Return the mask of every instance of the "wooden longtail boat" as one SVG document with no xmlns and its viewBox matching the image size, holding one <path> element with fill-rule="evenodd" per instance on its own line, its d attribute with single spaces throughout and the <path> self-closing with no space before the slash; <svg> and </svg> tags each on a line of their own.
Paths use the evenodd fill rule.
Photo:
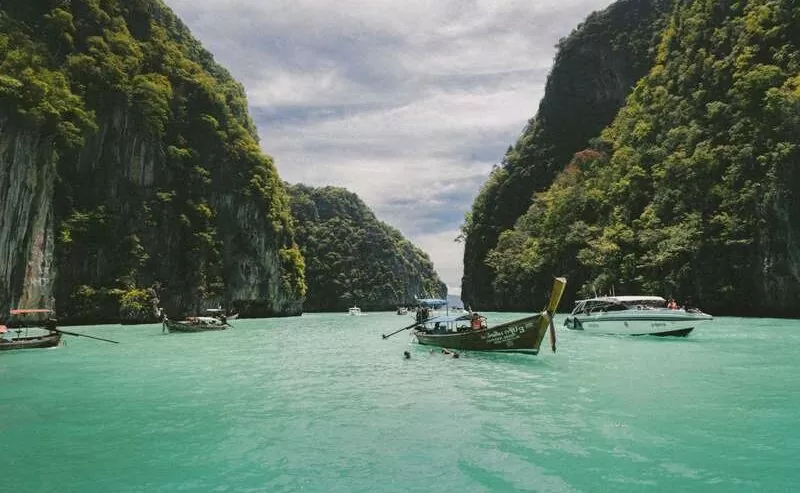
<svg viewBox="0 0 800 493">
<path fill-rule="evenodd" d="M 0 351 L 19 349 L 48 348 L 58 346 L 64 334 L 99 340 L 115 344 L 119 342 L 104 338 L 71 332 L 57 328 L 57 322 L 51 309 L 13 309 L 9 312 L 13 319 L 11 328 L 0 324 Z M 29 335 L 29 328 L 41 332 L 39 334 Z M 39 315 L 38 321 L 34 315 Z M 44 334 L 40 331 L 48 331 Z M 32 315 L 35 317 L 25 318 Z"/>
<path fill-rule="evenodd" d="M 0 339 L 0 351 L 20 349 L 46 348 L 58 346 L 62 337 L 61 333 L 55 332 L 36 336 L 17 336 L 10 340 L 4 340 Z"/>
<path fill-rule="evenodd" d="M 232 327 L 227 322 L 215 317 L 191 317 L 185 320 L 179 321 L 175 321 L 164 317 L 162 321 L 162 332 L 201 332 L 225 330 Z"/>
<path fill-rule="evenodd" d="M 555 352 L 555 331 L 552 320 L 566 284 L 566 279 L 562 277 L 555 279 L 549 302 L 543 312 L 488 328 L 483 324 L 473 326 L 464 324 L 472 322 L 477 314 L 466 314 L 449 317 L 435 317 L 415 326 L 413 332 L 419 344 L 461 350 L 505 352 L 517 352 L 537 355 L 541 344 L 549 328 L 552 348 Z"/>
<path fill-rule="evenodd" d="M 10 327 L 0 324 L 0 351 L 23 349 L 46 348 L 58 346 L 62 335 L 56 328 L 56 321 L 53 317 L 52 309 L 14 309 L 10 311 L 11 318 Z M 32 327 L 34 335 L 28 334 Z"/>
</svg>

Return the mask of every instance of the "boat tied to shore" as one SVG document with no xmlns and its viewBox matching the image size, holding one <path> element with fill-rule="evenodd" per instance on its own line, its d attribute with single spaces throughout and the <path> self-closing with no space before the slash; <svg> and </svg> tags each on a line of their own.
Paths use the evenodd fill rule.
<svg viewBox="0 0 800 493">
<path fill-rule="evenodd" d="M 550 331 L 551 347 L 554 352 L 556 348 L 555 330 L 552 320 L 566 285 L 566 278 L 559 277 L 554 280 L 554 284 L 547 304 L 542 312 L 494 326 L 488 326 L 485 318 L 474 312 L 452 315 L 436 316 L 403 328 L 382 337 L 385 339 L 404 330 L 413 329 L 412 333 L 419 344 L 440 347 L 450 350 L 460 350 L 525 353 L 536 355 L 546 334 Z"/>
</svg>

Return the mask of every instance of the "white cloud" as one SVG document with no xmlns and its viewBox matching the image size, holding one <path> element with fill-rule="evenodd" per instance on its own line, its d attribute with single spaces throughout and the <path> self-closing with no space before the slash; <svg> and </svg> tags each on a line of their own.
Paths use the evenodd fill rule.
<svg viewBox="0 0 800 493">
<path fill-rule="evenodd" d="M 444 279 L 450 279 L 455 278 L 460 280 L 461 272 L 460 266 L 463 255 L 463 243 L 454 241 L 460 233 L 456 228 L 452 230 L 442 231 L 435 233 L 419 235 L 415 239 L 415 244 L 428 253 L 430 258 L 437 267 L 439 275 Z M 448 290 L 449 294 L 460 294 L 460 282 L 454 285 L 448 284 Z"/>
<path fill-rule="evenodd" d="M 461 287 L 463 245 L 453 242 L 464 216 L 490 171 L 536 111 L 555 52 L 554 45 L 590 13 L 610 4 L 612 0 L 340 0 L 336 2 L 317 0 L 166 0 L 215 58 L 244 84 L 265 152 L 272 155 L 283 180 L 314 185 L 339 185 L 357 193 L 382 220 L 394 226 L 431 256 L 442 279 L 454 289 Z"/>
</svg>

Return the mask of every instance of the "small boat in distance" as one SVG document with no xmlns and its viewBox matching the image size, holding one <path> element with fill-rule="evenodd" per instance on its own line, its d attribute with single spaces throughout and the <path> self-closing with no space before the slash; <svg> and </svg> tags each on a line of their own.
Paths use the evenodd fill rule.
<svg viewBox="0 0 800 493">
<path fill-rule="evenodd" d="M 659 296 L 636 296 L 607 296 L 578 300 L 570 315 L 565 319 L 565 326 L 572 330 L 582 330 L 586 332 L 613 335 L 645 335 L 686 337 L 697 325 L 711 321 L 714 317 L 695 308 L 667 308 L 667 300 Z"/>
<path fill-rule="evenodd" d="M 398 315 L 405 315 L 408 313 L 408 309 L 405 307 L 398 307 L 396 313 Z"/>
<path fill-rule="evenodd" d="M 219 308 L 209 308 L 205 310 L 207 314 L 212 317 L 222 318 L 224 316 L 225 320 L 233 320 L 237 319 L 239 315 L 238 313 L 228 314 L 225 309 Z"/>
<path fill-rule="evenodd" d="M 229 324 L 216 317 L 207 317 L 200 316 L 196 317 L 188 317 L 184 320 L 179 321 L 171 320 L 165 316 L 162 321 L 162 332 L 200 332 L 224 330 L 232 327 Z"/>
<path fill-rule="evenodd" d="M 459 350 L 506 352 L 516 352 L 537 355 L 549 327 L 552 348 L 555 352 L 555 331 L 552 320 L 566 284 L 566 279 L 562 277 L 555 279 L 548 304 L 542 312 L 533 315 L 490 327 L 486 326 L 485 319 L 475 312 L 450 316 L 433 317 L 415 325 L 413 333 L 419 344 Z"/>
<path fill-rule="evenodd" d="M 362 315 L 361 309 L 356 306 L 354 306 L 348 309 L 348 315 L 354 316 L 358 316 Z"/>
</svg>

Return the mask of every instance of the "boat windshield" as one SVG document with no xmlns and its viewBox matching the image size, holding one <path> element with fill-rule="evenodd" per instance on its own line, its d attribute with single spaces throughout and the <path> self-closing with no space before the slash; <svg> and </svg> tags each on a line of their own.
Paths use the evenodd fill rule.
<svg viewBox="0 0 800 493">
<path fill-rule="evenodd" d="M 423 330 L 428 333 L 441 333 L 460 332 L 469 330 L 470 326 L 471 315 L 467 313 L 465 314 L 436 316 L 425 320 L 422 324 Z"/>
<path fill-rule="evenodd" d="M 578 301 L 572 313 L 575 314 L 583 313 L 587 314 L 602 311 L 606 312 L 611 311 L 620 311 L 634 309 L 648 309 L 663 308 L 665 305 L 665 299 L 653 296 L 643 297 L 625 296 L 627 297 L 619 297 L 597 298 Z"/>
</svg>

